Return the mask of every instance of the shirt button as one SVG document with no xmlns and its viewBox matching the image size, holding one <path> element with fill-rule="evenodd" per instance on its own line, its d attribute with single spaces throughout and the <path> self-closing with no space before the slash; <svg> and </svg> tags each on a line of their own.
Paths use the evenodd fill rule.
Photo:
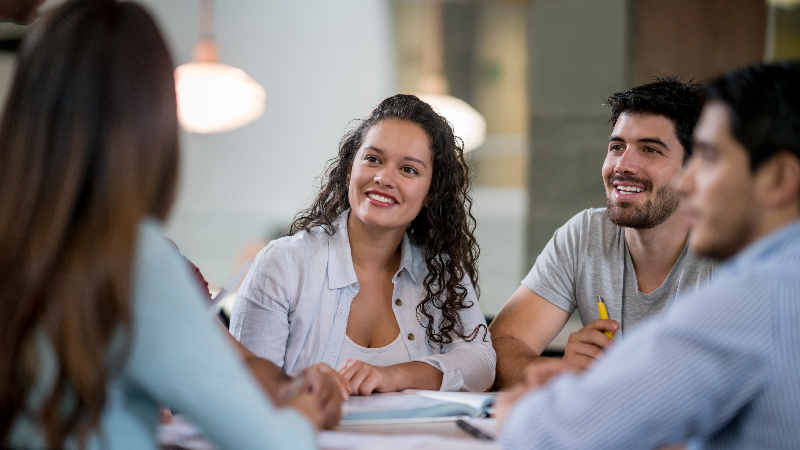
<svg viewBox="0 0 800 450">
<path fill-rule="evenodd" d="M 396 299 L 395 302 L 396 306 L 402 306 L 402 300 L 400 299 Z"/>
<path fill-rule="evenodd" d="M 414 339 L 415 338 L 413 333 L 409 333 L 407 337 L 409 341 L 413 341 Z"/>
</svg>

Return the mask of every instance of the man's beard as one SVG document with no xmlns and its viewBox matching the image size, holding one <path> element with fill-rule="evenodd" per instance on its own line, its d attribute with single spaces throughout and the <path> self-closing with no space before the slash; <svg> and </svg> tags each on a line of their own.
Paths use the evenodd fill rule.
<svg viewBox="0 0 800 450">
<path fill-rule="evenodd" d="M 676 211 L 680 203 L 678 194 L 668 185 L 660 187 L 656 192 L 653 199 L 648 199 L 644 205 L 636 205 L 629 203 L 616 202 L 612 200 L 613 192 L 607 196 L 607 213 L 610 220 L 618 226 L 637 229 L 649 229 L 661 224 Z M 614 181 L 632 181 L 643 185 L 647 191 L 652 191 L 653 186 L 651 181 L 632 177 L 616 177 L 610 178 L 607 182 L 611 189 L 616 190 L 612 183 Z"/>
</svg>

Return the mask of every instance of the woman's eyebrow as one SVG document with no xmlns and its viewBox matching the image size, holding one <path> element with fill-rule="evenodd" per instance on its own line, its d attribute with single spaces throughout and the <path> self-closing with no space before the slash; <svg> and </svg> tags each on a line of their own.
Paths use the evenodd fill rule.
<svg viewBox="0 0 800 450">
<path fill-rule="evenodd" d="M 406 160 L 416 162 L 423 166 L 423 167 L 427 169 L 428 168 L 427 164 L 423 161 L 417 158 L 407 156 L 402 159 L 406 162 Z M 382 150 L 378 148 L 371 145 L 366 148 L 382 155 L 386 153 Z"/>
</svg>

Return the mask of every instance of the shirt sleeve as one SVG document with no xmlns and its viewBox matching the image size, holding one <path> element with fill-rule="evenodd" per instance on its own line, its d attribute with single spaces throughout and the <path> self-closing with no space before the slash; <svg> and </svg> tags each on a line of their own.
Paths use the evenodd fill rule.
<svg viewBox="0 0 800 450">
<path fill-rule="evenodd" d="M 283 369 L 289 335 L 289 318 L 293 296 L 290 291 L 291 275 L 284 251 L 274 240 L 259 253 L 239 289 L 232 311 L 230 333 L 241 343 L 256 355 L 271 361 Z"/>
<path fill-rule="evenodd" d="M 743 409 L 767 383 L 774 325 L 772 320 L 771 295 L 762 283 L 769 276 L 752 272 L 727 276 L 689 296 L 680 299 L 660 317 L 652 318 L 622 339 L 599 361 L 581 376 L 564 375 L 542 388 L 527 394 L 512 409 L 502 434 L 504 446 L 508 448 L 540 448 L 559 449 L 590 448 L 654 448 L 684 441 L 691 437 L 712 435 Z"/>
<path fill-rule="evenodd" d="M 483 392 L 492 386 L 494 380 L 496 361 L 496 355 L 491 343 L 490 335 L 486 326 L 486 321 L 478 304 L 477 297 L 466 275 L 463 283 L 468 291 L 466 300 L 472 303 L 472 307 L 461 310 L 460 315 L 464 328 L 464 333 L 469 335 L 477 326 L 484 325 L 473 340 L 468 342 L 461 338 L 455 336 L 452 342 L 443 346 L 440 353 L 422 357 L 414 360 L 428 363 L 443 372 L 443 378 L 440 391 L 460 391 Z"/>
<path fill-rule="evenodd" d="M 305 418 L 294 411 L 274 408 L 226 340 L 225 332 L 206 310 L 199 291 L 179 255 L 168 246 L 155 223 L 149 222 L 142 226 L 134 281 L 133 340 L 124 371 L 124 376 L 155 402 L 178 409 L 199 426 L 210 439 L 228 448 L 247 449 L 279 448 L 290 449 L 315 447 L 313 427 Z"/>
<path fill-rule="evenodd" d="M 556 306 L 570 313 L 574 311 L 577 306 L 576 301 L 575 287 L 581 240 L 582 230 L 586 227 L 586 223 L 589 219 L 588 210 L 578 214 L 557 230 L 538 257 L 533 267 L 521 284 Z"/>
</svg>

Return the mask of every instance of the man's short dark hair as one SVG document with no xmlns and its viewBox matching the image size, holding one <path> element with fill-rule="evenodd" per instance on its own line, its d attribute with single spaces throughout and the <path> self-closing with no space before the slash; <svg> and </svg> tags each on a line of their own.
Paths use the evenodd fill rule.
<svg viewBox="0 0 800 450">
<path fill-rule="evenodd" d="M 673 122 L 677 138 L 684 149 L 684 162 L 692 154 L 692 133 L 699 117 L 702 106 L 699 93 L 700 89 L 699 84 L 682 82 L 673 76 L 668 78 L 659 78 L 654 82 L 629 89 L 612 95 L 607 99 L 606 104 L 612 108 L 611 124 L 615 126 L 620 115 L 627 113 L 663 115 Z"/>
<path fill-rule="evenodd" d="M 728 107 L 732 136 L 746 148 L 750 159 L 751 170 L 754 170 L 777 153 L 783 151 L 791 152 L 800 158 L 800 62 L 785 62 L 768 65 L 757 65 L 729 73 L 709 83 L 703 93 L 704 101 L 720 101 Z"/>
</svg>

